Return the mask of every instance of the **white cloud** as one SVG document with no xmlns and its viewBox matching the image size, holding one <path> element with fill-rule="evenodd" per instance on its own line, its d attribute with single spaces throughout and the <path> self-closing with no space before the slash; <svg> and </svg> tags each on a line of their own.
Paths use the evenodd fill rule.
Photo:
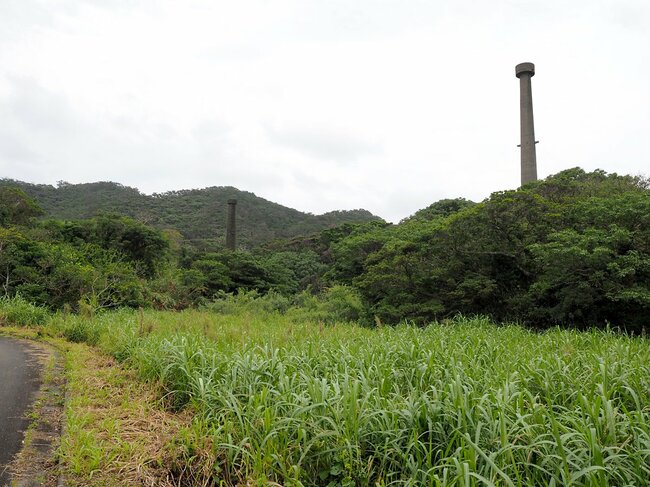
<svg viewBox="0 0 650 487">
<path fill-rule="evenodd" d="M 352 164 L 364 155 L 375 155 L 381 152 L 380 144 L 369 141 L 354 135 L 354 129 L 341 129 L 315 124 L 301 127 L 297 126 L 283 126 L 279 127 L 267 126 L 267 131 L 272 142 L 298 151 L 308 157 L 323 159 L 345 166 Z"/>
</svg>

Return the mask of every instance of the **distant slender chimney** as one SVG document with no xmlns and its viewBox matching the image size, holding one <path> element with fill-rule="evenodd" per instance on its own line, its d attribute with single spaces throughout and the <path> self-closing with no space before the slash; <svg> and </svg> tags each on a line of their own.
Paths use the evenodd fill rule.
<svg viewBox="0 0 650 487">
<path fill-rule="evenodd" d="M 228 199 L 228 212 L 226 232 L 226 248 L 231 250 L 235 250 L 236 246 L 236 211 L 237 199 Z"/>
<path fill-rule="evenodd" d="M 516 75 L 520 82 L 520 95 L 521 151 L 521 182 L 522 186 L 528 182 L 537 180 L 537 173 L 536 154 L 532 97 L 531 78 L 535 73 L 535 67 L 533 63 L 527 62 L 516 65 Z"/>
</svg>

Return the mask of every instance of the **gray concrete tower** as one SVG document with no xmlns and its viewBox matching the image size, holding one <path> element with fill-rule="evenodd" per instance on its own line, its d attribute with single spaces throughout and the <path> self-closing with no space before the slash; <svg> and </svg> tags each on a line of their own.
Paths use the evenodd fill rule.
<svg viewBox="0 0 650 487">
<path fill-rule="evenodd" d="M 235 250 L 236 246 L 236 211 L 237 199 L 228 199 L 228 213 L 226 231 L 226 248 L 231 250 Z"/>
<path fill-rule="evenodd" d="M 531 80 L 535 73 L 535 68 L 533 63 L 526 62 L 516 65 L 516 75 L 520 82 L 520 95 L 521 151 L 521 184 L 523 185 L 531 181 L 537 181 L 537 173 L 536 154 L 532 97 Z"/>
</svg>

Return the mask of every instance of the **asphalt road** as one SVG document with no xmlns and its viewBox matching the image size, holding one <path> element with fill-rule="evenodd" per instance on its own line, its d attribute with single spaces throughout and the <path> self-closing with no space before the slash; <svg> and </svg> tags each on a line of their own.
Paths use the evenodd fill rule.
<svg viewBox="0 0 650 487">
<path fill-rule="evenodd" d="M 33 401 L 40 384 L 40 365 L 34 354 L 36 350 L 26 341 L 0 336 L 0 487 L 9 484 L 10 478 L 6 468 L 16 453 L 21 449 L 24 432 L 29 424 L 29 419 L 25 418 L 25 413 Z"/>
</svg>

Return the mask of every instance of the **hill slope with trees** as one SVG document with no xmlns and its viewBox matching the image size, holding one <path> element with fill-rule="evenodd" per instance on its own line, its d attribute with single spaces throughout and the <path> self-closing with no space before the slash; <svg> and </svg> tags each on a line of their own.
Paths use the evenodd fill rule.
<svg viewBox="0 0 650 487">
<path fill-rule="evenodd" d="M 457 314 L 486 314 L 500 321 L 515 320 L 543 327 L 555 325 L 603 326 L 607 323 L 637 331 L 650 325 L 650 181 L 641 177 L 623 176 L 602 171 L 587 172 L 574 168 L 529 184 L 515 191 L 496 192 L 478 205 L 462 200 L 443 200 L 397 225 L 381 228 L 366 226 L 330 244 L 327 251 L 331 261 L 325 277 L 337 283 L 351 285 L 363 296 L 369 315 L 393 323 L 405 319 L 423 323 Z"/>
<path fill-rule="evenodd" d="M 77 220 L 91 218 L 101 214 L 113 213 L 129 217 L 156 228 L 166 230 L 176 230 L 197 248 L 218 248 L 224 246 L 227 205 L 228 199 L 234 198 L 238 200 L 237 211 L 238 243 L 244 247 L 253 247 L 270 240 L 308 234 L 346 223 L 361 223 L 381 219 L 365 210 L 335 211 L 319 215 L 304 213 L 261 198 L 252 193 L 239 190 L 233 187 L 213 187 L 201 189 L 175 191 L 150 195 L 140 193 L 137 189 L 110 182 L 75 184 L 60 182 L 57 186 L 34 184 L 6 179 L 2 179 L 0 186 L 19 187 L 43 209 L 46 217 L 61 220 Z"/>
<path fill-rule="evenodd" d="M 541 328 L 557 325 L 606 327 L 608 323 L 638 333 L 650 327 L 650 179 L 573 168 L 515 190 L 497 192 L 478 204 L 462 199 L 438 201 L 394 226 L 382 221 L 348 223 L 301 236 L 271 240 L 267 232 L 298 228 L 307 233 L 309 227 L 296 225 L 295 212 L 230 188 L 215 188 L 212 200 L 239 197 L 245 225 L 268 210 L 267 224 L 276 227 L 248 227 L 264 245 L 225 252 L 219 245 L 200 247 L 150 225 L 161 223 L 112 214 L 72 220 L 43 219 L 43 211 L 21 188 L 0 186 L 0 285 L 6 297 L 17 295 L 53 309 L 90 307 L 151 306 L 170 310 L 212 304 L 226 294 L 265 295 L 281 310 L 293 302 L 309 303 L 313 296 L 326 296 L 334 302 L 330 311 L 369 324 L 395 324 L 403 320 L 423 324 L 457 315 L 487 315 L 498 321 L 516 321 Z M 145 214 L 151 199 L 178 200 L 172 215 L 193 220 L 210 202 L 209 190 L 144 197 L 132 188 L 121 188 L 132 195 L 129 210 L 137 211 L 135 200 L 142 201 L 139 215 Z M 103 199 L 100 185 L 93 185 L 97 194 L 76 211 L 97 211 L 92 202 Z M 116 211 L 125 206 L 101 208 Z M 55 201 L 41 203 L 51 208 Z M 256 202 L 264 208 L 255 212 Z M 190 198 L 193 192 L 204 198 Z"/>
<path fill-rule="evenodd" d="M 285 243 L 285 249 L 292 252 L 309 251 L 319 255 L 324 266 L 321 274 L 308 280 L 323 289 L 336 285 L 348 287 L 360 295 L 364 306 L 366 323 L 395 323 L 406 320 L 421 324 L 458 315 L 488 315 L 498 321 L 517 321 L 539 327 L 566 325 L 586 327 L 611 325 L 638 331 L 650 326 L 650 179 L 573 168 L 515 190 L 496 192 L 479 204 L 461 199 L 438 201 L 396 225 L 375 222 L 359 225 L 346 225 Z M 280 241 L 266 247 L 275 252 L 281 252 Z"/>
</svg>

